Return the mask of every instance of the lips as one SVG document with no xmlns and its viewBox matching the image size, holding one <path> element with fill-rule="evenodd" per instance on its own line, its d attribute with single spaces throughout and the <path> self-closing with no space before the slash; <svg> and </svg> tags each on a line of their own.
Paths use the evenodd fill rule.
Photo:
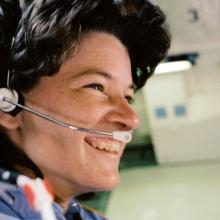
<svg viewBox="0 0 220 220">
<path fill-rule="evenodd" d="M 119 142 L 118 141 L 114 141 L 114 140 L 98 138 L 93 137 L 91 138 L 86 138 L 86 142 L 91 146 L 97 149 L 105 151 L 112 153 L 120 153 L 121 149 L 121 146 Z"/>
</svg>

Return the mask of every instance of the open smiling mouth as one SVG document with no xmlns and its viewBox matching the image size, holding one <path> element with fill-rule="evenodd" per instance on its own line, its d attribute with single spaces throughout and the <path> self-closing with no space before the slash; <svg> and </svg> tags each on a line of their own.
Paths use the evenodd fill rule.
<svg viewBox="0 0 220 220">
<path fill-rule="evenodd" d="M 85 139 L 88 144 L 93 147 L 97 149 L 112 153 L 118 153 L 116 154 L 120 153 L 121 148 L 120 143 L 109 139 L 110 140 L 106 140 L 98 138 L 92 137 L 94 138 L 87 138 Z"/>
</svg>

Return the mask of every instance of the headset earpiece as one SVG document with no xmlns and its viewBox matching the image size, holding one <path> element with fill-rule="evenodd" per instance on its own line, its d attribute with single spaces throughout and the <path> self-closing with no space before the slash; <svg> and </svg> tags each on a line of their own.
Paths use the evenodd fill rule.
<svg viewBox="0 0 220 220">
<path fill-rule="evenodd" d="M 7 88 L 0 88 L 0 110 L 4 112 L 8 113 L 13 116 L 16 116 L 21 110 L 21 108 L 20 108 L 15 105 L 8 102 L 3 99 L 6 98 L 16 103 L 18 103 L 24 105 L 24 98 L 22 94 L 21 93 L 14 90 L 11 90 Z"/>
</svg>

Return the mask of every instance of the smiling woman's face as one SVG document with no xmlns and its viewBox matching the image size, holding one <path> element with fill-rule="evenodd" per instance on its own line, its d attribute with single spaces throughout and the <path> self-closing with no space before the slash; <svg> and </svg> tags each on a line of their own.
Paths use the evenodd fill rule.
<svg viewBox="0 0 220 220">
<path fill-rule="evenodd" d="M 39 83 L 29 92 L 25 94 L 26 104 L 46 114 L 77 126 L 100 130 L 112 131 L 116 130 L 127 131 L 131 131 L 137 127 L 138 120 L 129 103 L 133 93 L 130 58 L 126 49 L 119 40 L 110 34 L 98 32 L 92 32 L 84 37 L 78 47 L 77 52 L 68 59 L 61 67 L 58 73 L 53 76 L 47 77 L 43 77 Z M 72 131 L 46 121 L 29 113 L 22 111 L 21 134 L 21 145 L 23 149 L 48 178 L 58 196 L 65 198 L 85 192 L 99 190 L 108 190 L 118 185 L 120 180 L 118 170 L 119 161 L 126 144 L 104 137 L 98 137 L 87 133 Z"/>
</svg>

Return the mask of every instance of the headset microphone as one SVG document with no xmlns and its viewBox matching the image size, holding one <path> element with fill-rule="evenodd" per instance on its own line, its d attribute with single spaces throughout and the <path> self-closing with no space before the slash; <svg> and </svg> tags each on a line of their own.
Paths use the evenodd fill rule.
<svg viewBox="0 0 220 220">
<path fill-rule="evenodd" d="M 66 123 L 62 121 L 49 116 L 33 109 L 24 105 L 24 100 L 23 95 L 14 90 L 12 90 L 5 88 L 0 88 L 0 109 L 1 111 L 6 112 L 14 116 L 22 110 L 20 109 L 22 109 L 40 117 L 55 124 L 77 131 L 87 132 L 95 134 L 102 136 L 106 136 L 122 142 L 127 143 L 131 141 L 132 137 L 131 133 L 126 131 L 115 131 L 111 132 L 96 130 L 74 126 L 70 124 Z"/>
</svg>

